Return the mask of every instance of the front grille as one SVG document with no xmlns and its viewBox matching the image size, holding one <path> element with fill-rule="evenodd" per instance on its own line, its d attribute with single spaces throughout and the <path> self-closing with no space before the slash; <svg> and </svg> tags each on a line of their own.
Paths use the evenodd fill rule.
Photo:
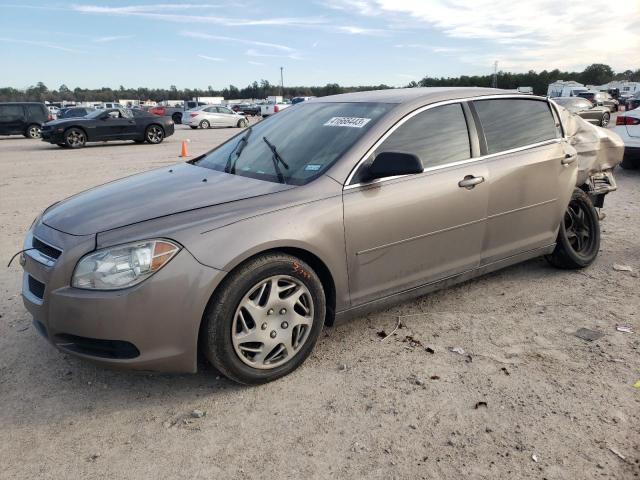
<svg viewBox="0 0 640 480">
<path fill-rule="evenodd" d="M 34 236 L 32 242 L 32 247 L 42 254 L 54 260 L 58 259 L 62 252 L 58 249 L 50 245 L 45 243 Z"/>
<path fill-rule="evenodd" d="M 37 280 L 29 275 L 28 278 L 28 285 L 30 293 L 39 299 L 43 299 L 44 295 L 45 288 L 45 284 Z"/>
<path fill-rule="evenodd" d="M 57 334 L 54 340 L 56 345 L 61 348 L 78 353 L 97 357 L 115 359 L 130 359 L 138 357 L 140 353 L 136 346 L 129 342 L 117 340 L 110 340 L 96 339 L 68 334 Z"/>
</svg>

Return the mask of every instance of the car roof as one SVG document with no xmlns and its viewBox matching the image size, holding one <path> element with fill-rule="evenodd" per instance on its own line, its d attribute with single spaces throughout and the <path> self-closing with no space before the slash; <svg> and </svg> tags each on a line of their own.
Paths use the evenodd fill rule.
<svg viewBox="0 0 640 480">
<path fill-rule="evenodd" d="M 357 102 L 388 103 L 399 104 L 421 102 L 425 104 L 470 97 L 492 95 L 518 95 L 512 91 L 497 89 L 477 87 L 421 87 L 417 88 L 411 88 L 391 89 L 357 92 L 334 95 L 311 99 L 310 102 Z M 521 95 L 525 98 L 530 98 L 530 95 Z"/>
</svg>

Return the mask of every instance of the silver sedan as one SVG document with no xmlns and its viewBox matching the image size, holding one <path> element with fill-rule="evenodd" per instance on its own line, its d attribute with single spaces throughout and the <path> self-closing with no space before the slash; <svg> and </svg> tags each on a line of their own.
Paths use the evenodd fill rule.
<svg viewBox="0 0 640 480">
<path fill-rule="evenodd" d="M 187 112 L 188 117 L 186 123 L 193 129 L 201 128 L 206 129 L 213 127 L 245 127 L 249 124 L 243 113 L 237 113 L 226 107 L 209 105 L 196 108 Z"/>
</svg>

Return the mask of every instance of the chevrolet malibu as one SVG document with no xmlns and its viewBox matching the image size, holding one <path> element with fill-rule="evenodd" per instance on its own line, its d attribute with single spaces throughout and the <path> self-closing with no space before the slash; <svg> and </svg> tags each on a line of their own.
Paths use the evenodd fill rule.
<svg viewBox="0 0 640 480">
<path fill-rule="evenodd" d="M 480 88 L 416 88 L 346 94 L 309 100 L 248 128 L 215 149 L 191 161 L 126 178 L 81 193 L 48 207 L 30 226 L 20 259 L 24 269 L 22 295 L 39 333 L 60 350 L 107 365 L 146 370 L 195 372 L 199 351 L 228 378 L 246 384 L 265 383 L 292 372 L 309 356 L 324 326 L 544 254 L 558 268 L 584 268 L 595 260 L 601 242 L 597 209 L 616 185 L 611 171 L 621 159 L 623 147 L 616 135 L 587 123 L 541 97 Z"/>
</svg>

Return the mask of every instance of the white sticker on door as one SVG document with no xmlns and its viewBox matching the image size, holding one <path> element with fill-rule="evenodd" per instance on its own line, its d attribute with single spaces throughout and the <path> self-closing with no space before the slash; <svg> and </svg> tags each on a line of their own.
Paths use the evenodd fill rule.
<svg viewBox="0 0 640 480">
<path fill-rule="evenodd" d="M 370 118 L 348 117 L 333 117 L 327 121 L 323 126 L 344 127 L 357 128 L 361 128 L 367 124 L 371 120 Z"/>
</svg>

